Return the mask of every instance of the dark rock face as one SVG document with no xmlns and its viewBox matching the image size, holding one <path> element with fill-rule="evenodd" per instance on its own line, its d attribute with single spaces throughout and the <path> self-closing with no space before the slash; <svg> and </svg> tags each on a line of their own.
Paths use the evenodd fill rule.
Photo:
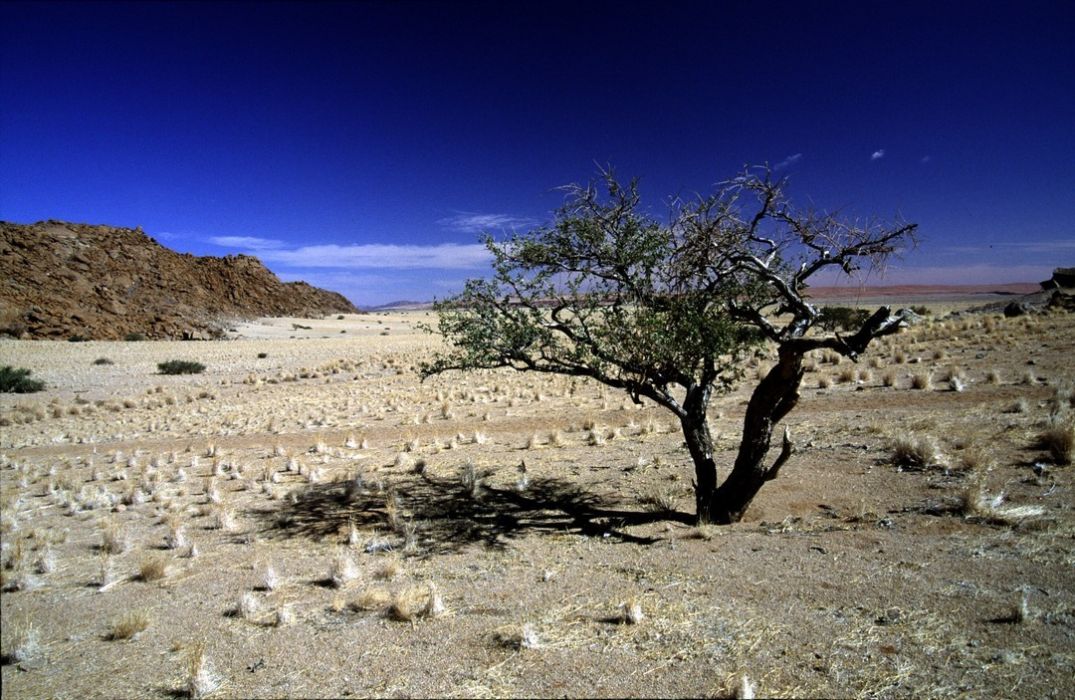
<svg viewBox="0 0 1075 700">
<path fill-rule="evenodd" d="M 1056 268 L 1053 273 L 1050 279 L 1040 283 L 1043 289 L 1047 290 L 1058 289 L 1062 289 L 1075 290 L 1075 268 Z"/>
<path fill-rule="evenodd" d="M 150 339 L 210 338 L 219 336 L 229 320 L 265 316 L 320 316 L 332 313 L 357 313 L 356 307 L 340 294 L 313 287 L 303 282 L 283 283 L 253 256 L 197 257 L 168 250 L 138 229 L 47 221 L 26 225 L 0 221 L 0 334 L 18 337 L 64 339 L 76 336 L 89 339 L 121 339 L 135 333 Z"/>
<path fill-rule="evenodd" d="M 1029 305 L 1025 302 L 1021 302 L 1013 301 L 1006 305 L 1003 310 L 1004 316 L 1009 318 L 1021 316 L 1027 314 L 1030 310 Z"/>
</svg>

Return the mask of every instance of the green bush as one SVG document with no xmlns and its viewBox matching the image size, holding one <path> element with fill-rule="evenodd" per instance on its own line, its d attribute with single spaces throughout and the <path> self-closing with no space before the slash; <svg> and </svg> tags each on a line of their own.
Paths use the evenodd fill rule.
<svg viewBox="0 0 1075 700">
<path fill-rule="evenodd" d="M 144 334 L 137 332 L 132 332 L 124 335 L 124 340 L 130 342 L 144 341 L 145 339 Z"/>
<path fill-rule="evenodd" d="M 201 373 L 205 370 L 205 366 L 200 363 L 192 361 L 176 360 L 170 360 L 170 361 L 159 363 L 158 368 L 160 374 L 172 375 L 189 374 L 197 374 Z"/>
<path fill-rule="evenodd" d="M 45 383 L 40 380 L 30 379 L 31 370 L 22 368 L 15 368 L 11 366 L 4 366 L 0 368 L 0 392 L 7 393 L 31 393 L 42 391 L 45 387 Z"/>
<path fill-rule="evenodd" d="M 73 334 L 68 338 L 68 342 L 76 343 L 79 342 L 88 342 L 89 338 L 83 335 L 79 334 Z"/>
</svg>

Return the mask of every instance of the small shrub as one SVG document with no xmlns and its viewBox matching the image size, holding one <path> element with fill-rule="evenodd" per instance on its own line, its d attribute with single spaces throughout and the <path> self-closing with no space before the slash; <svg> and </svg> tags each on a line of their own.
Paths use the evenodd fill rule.
<svg viewBox="0 0 1075 700">
<path fill-rule="evenodd" d="M 211 666 L 207 657 L 204 643 L 199 643 L 191 649 L 188 665 L 188 670 L 186 684 L 186 694 L 193 700 L 204 698 L 216 691 L 222 685 L 223 680 Z"/>
<path fill-rule="evenodd" d="M 912 376 L 911 387 L 916 390 L 930 390 L 932 387 L 932 383 L 930 375 L 926 373 L 916 373 Z"/>
<path fill-rule="evenodd" d="M 267 352 L 261 352 L 257 353 L 257 359 L 263 359 L 267 358 L 268 354 Z"/>
<path fill-rule="evenodd" d="M 124 335 L 124 340 L 128 342 L 135 342 L 144 341 L 145 337 L 142 333 L 136 332 L 132 332 Z"/>
<path fill-rule="evenodd" d="M 892 445 L 892 463 L 902 469 L 916 470 L 925 468 L 938 462 L 940 458 L 939 451 L 935 442 L 929 438 L 897 438 Z"/>
<path fill-rule="evenodd" d="M 76 343 L 81 342 L 88 342 L 89 338 L 80 334 L 73 334 L 68 338 L 68 342 Z"/>
<path fill-rule="evenodd" d="M 108 639 L 114 641 L 132 639 L 149 627 L 151 621 L 147 612 L 139 610 L 140 611 L 131 611 L 126 613 L 113 623 Z"/>
<path fill-rule="evenodd" d="M 196 374 L 202 373 L 205 369 L 205 365 L 195 361 L 175 360 L 158 363 L 158 369 L 160 374 L 169 375 Z"/>
<path fill-rule="evenodd" d="M 167 574 L 168 562 L 166 558 L 158 556 L 149 556 L 141 561 L 139 567 L 139 579 L 145 582 L 157 581 L 164 578 Z"/>
<path fill-rule="evenodd" d="M 45 383 L 40 380 L 31 379 L 32 370 L 7 366 L 2 366 L 0 370 L 0 392 L 7 393 L 33 393 L 41 391 L 45 388 Z"/>
<path fill-rule="evenodd" d="M 1075 457 L 1075 423 L 1070 422 L 1066 424 L 1056 424 L 1047 428 L 1038 435 L 1036 446 L 1048 452 L 1050 459 L 1057 465 L 1070 465 Z"/>
</svg>

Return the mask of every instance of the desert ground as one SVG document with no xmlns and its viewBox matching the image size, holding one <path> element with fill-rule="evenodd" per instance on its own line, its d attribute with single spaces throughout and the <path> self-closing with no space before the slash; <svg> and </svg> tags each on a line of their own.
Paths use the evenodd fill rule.
<svg viewBox="0 0 1075 700">
<path fill-rule="evenodd" d="M 933 302 L 923 323 L 875 343 L 858 363 L 821 353 L 809 366 L 798 408 L 787 418 L 798 452 L 755 502 L 743 523 L 722 527 L 692 525 L 691 464 L 672 414 L 591 382 L 500 371 L 446 374 L 420 382 L 415 368 L 440 342 L 418 326 L 436 321 L 429 311 L 365 314 L 323 319 L 269 319 L 234 325 L 230 340 L 211 342 L 59 342 L 0 340 L 0 364 L 27 368 L 48 387 L 37 394 L 0 394 L 0 484 L 3 552 L 2 697 L 483 697 L 736 696 L 752 686 L 759 697 L 1071 697 L 1075 692 L 1075 470 L 1042 439 L 1071 430 L 1075 316 L 1059 313 L 1006 318 L 998 314 L 947 315 L 970 302 Z M 736 391 L 716 399 L 709 415 L 724 464 L 732 462 L 746 399 L 764 358 Z M 161 375 L 157 364 L 175 358 L 205 364 L 202 374 Z"/>
</svg>

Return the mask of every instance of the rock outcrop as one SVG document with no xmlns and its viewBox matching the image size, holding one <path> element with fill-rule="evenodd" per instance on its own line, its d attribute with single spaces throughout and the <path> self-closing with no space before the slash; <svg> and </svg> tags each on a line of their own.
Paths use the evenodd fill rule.
<svg viewBox="0 0 1075 700">
<path fill-rule="evenodd" d="M 139 229 L 47 221 L 29 225 L 0 222 L 0 334 L 25 338 L 84 339 L 120 339 L 138 334 L 148 339 L 217 338 L 230 320 L 263 316 L 320 316 L 332 313 L 357 313 L 357 309 L 344 296 L 299 282 L 284 283 L 252 256 L 198 257 L 166 249 Z"/>
</svg>

